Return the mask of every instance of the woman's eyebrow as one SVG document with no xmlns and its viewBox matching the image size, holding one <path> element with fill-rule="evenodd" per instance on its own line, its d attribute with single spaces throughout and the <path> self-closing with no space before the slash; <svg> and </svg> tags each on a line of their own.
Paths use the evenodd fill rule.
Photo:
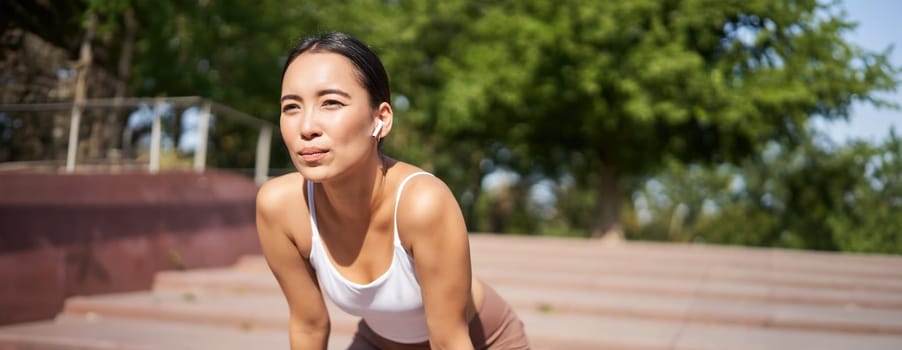
<svg viewBox="0 0 902 350">
<path fill-rule="evenodd" d="M 302 99 L 300 96 L 292 94 L 288 94 L 286 95 L 285 95 L 280 98 L 280 103 L 282 103 L 286 100 L 293 100 L 302 101 Z"/>
<path fill-rule="evenodd" d="M 350 94 L 342 90 L 338 89 L 326 89 L 318 91 L 317 96 L 324 96 L 330 94 L 335 94 L 340 95 L 347 98 L 351 98 Z M 304 101 L 299 95 L 292 94 L 288 94 L 280 97 L 280 104 L 287 100 L 291 100 Z"/>
<path fill-rule="evenodd" d="M 322 96 L 330 94 L 337 94 L 343 96 L 347 98 L 351 98 L 350 94 L 342 90 L 338 89 L 323 89 L 325 90 L 320 90 L 317 95 Z"/>
</svg>

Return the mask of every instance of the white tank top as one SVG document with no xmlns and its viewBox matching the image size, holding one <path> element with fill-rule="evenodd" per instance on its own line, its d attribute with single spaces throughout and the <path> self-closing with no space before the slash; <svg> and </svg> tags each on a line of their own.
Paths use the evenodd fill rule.
<svg viewBox="0 0 902 350">
<path fill-rule="evenodd" d="M 418 172 L 410 175 L 403 180 L 397 190 L 394 215 L 394 247 L 391 265 L 383 274 L 368 284 L 358 284 L 344 278 L 333 265 L 320 238 L 320 234 L 316 224 L 316 214 L 312 182 L 307 182 L 307 193 L 311 224 L 312 238 L 309 260 L 316 273 L 321 290 L 340 308 L 350 314 L 362 317 L 373 331 L 383 337 L 399 343 L 418 343 L 428 340 L 428 330 L 420 287 L 414 271 L 414 262 L 403 247 L 399 238 L 397 222 L 397 210 L 403 187 L 414 176 L 423 174 L 432 175 L 425 172 Z"/>
</svg>

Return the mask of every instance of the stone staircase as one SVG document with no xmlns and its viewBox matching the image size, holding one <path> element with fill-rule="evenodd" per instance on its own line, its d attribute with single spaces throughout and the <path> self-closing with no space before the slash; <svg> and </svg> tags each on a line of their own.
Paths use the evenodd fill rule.
<svg viewBox="0 0 902 350">
<path fill-rule="evenodd" d="M 536 349 L 902 349 L 902 257 L 852 255 L 770 249 L 632 242 L 614 243 L 584 240 L 472 234 L 471 239 L 474 275 L 490 283 L 518 312 Z M 152 290 L 130 293 L 72 297 L 66 301 L 63 311 L 53 320 L 0 327 L 0 349 L 96 350 L 105 349 L 287 349 L 287 306 L 262 256 L 245 256 L 228 268 L 158 272 Z M 352 338 L 357 319 L 333 308 L 330 349 L 344 349 Z"/>
</svg>

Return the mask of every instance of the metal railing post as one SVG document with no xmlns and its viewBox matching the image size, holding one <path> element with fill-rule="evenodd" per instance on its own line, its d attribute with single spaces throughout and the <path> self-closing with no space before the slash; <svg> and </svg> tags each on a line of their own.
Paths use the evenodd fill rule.
<svg viewBox="0 0 902 350">
<path fill-rule="evenodd" d="M 211 112 L 211 106 L 210 102 L 205 102 L 202 111 L 199 116 L 198 125 L 198 138 L 195 151 L 194 164 L 194 168 L 195 172 L 203 172 L 205 169 L 207 146 L 209 131 L 209 127 Z"/>
<path fill-rule="evenodd" d="M 162 139 L 161 130 L 161 115 L 164 104 L 162 99 L 157 99 L 157 100 L 153 108 L 153 116 L 151 134 L 150 156 L 149 165 L 149 173 L 154 174 L 159 173 L 160 167 L 161 137 Z"/>
<path fill-rule="evenodd" d="M 76 164 L 76 156 L 78 148 L 78 138 L 80 121 L 82 110 L 82 108 L 79 103 L 73 104 L 70 120 L 69 136 L 67 148 L 66 172 L 70 174 L 74 172 Z"/>
<path fill-rule="evenodd" d="M 82 111 L 86 97 L 87 83 L 87 77 L 93 58 L 91 45 L 91 41 L 94 36 L 94 31 L 97 23 L 96 16 L 91 15 L 89 25 L 80 45 L 79 58 L 76 64 L 77 75 L 74 90 L 74 96 L 72 108 L 72 115 L 70 120 L 69 139 L 67 153 L 66 168 L 66 172 L 71 174 L 75 171 L 76 161 L 76 157 L 78 150 L 78 138 L 80 122 Z"/>
<path fill-rule="evenodd" d="M 262 126 L 259 133 L 255 158 L 255 174 L 254 178 L 257 185 L 261 185 L 268 179 L 268 173 L 272 133 L 272 127 L 268 126 Z"/>
</svg>

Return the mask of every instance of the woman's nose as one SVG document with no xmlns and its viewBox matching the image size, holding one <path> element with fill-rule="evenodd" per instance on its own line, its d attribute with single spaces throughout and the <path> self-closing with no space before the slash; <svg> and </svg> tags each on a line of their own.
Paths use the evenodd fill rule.
<svg viewBox="0 0 902 350">
<path fill-rule="evenodd" d="M 321 130 L 316 120 L 315 115 L 308 110 L 302 118 L 299 126 L 299 130 L 301 138 L 305 140 L 310 140 L 317 137 L 321 135 Z"/>
</svg>

